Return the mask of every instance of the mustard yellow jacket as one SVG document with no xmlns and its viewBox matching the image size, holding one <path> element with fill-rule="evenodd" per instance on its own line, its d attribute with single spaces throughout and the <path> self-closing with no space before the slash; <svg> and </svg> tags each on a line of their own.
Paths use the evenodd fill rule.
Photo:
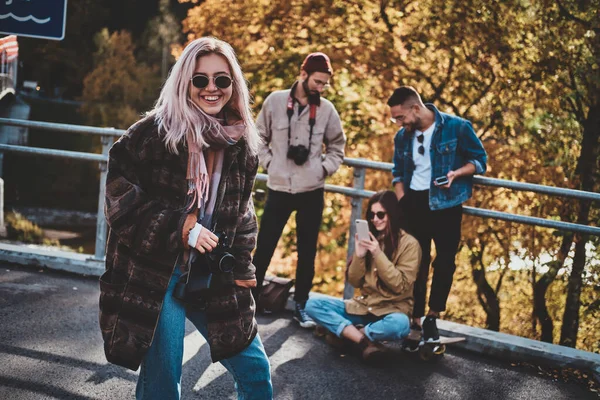
<svg viewBox="0 0 600 400">
<path fill-rule="evenodd" d="M 381 251 L 371 259 L 371 264 L 367 268 L 367 257 L 371 257 L 369 253 L 363 258 L 354 256 L 350 264 L 348 274 L 348 281 L 356 288 L 360 289 L 361 294 L 352 299 L 346 301 L 346 313 L 357 315 L 363 315 L 372 314 L 378 316 L 382 316 L 392 313 L 399 312 L 411 316 L 414 302 L 413 295 L 413 287 L 417 276 L 422 254 L 418 241 L 412 236 L 401 229 L 398 246 L 391 260 Z"/>
</svg>

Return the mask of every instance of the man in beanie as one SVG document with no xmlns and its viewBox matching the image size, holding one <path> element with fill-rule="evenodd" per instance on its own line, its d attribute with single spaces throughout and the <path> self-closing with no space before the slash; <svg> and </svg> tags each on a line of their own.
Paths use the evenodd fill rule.
<svg viewBox="0 0 600 400">
<path fill-rule="evenodd" d="M 322 220 L 325 178 L 337 171 L 343 160 L 346 140 L 338 113 L 331 102 L 321 97 L 322 92 L 328 85 L 333 72 L 328 56 L 322 53 L 309 54 L 302 64 L 299 78 L 290 89 L 272 92 L 266 99 L 257 120 L 257 127 L 264 141 L 259 150 L 260 163 L 268 173 L 268 193 L 259 231 L 253 263 L 256 267 L 257 286 L 254 290 L 254 297 L 258 300 L 265 275 L 282 232 L 292 212 L 296 210 L 296 223 L 298 256 L 295 285 L 295 307 L 294 318 L 303 328 L 312 328 L 317 324 L 303 311 L 312 286 L 318 234 Z"/>
</svg>

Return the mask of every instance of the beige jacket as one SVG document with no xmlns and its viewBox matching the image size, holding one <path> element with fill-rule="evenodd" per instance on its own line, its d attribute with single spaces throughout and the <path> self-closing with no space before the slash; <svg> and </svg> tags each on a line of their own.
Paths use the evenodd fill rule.
<svg viewBox="0 0 600 400">
<path fill-rule="evenodd" d="M 398 247 L 390 261 L 382 250 L 374 258 L 369 269 L 366 265 L 366 257 L 361 258 L 354 256 L 349 267 L 348 276 L 348 282 L 356 288 L 360 288 L 361 295 L 346 301 L 346 313 L 357 315 L 365 315 L 370 313 L 377 316 L 381 316 L 396 312 L 404 313 L 410 317 L 412 313 L 414 301 L 413 296 L 413 286 L 417 276 L 421 259 L 421 249 L 417 240 L 412 236 L 401 230 L 401 236 Z"/>
<path fill-rule="evenodd" d="M 340 118 L 333 104 L 322 97 L 317 110 L 316 122 L 313 131 L 311 151 L 308 160 L 301 166 L 296 165 L 293 160 L 287 158 L 288 144 L 288 127 L 287 102 L 290 93 L 289 89 L 274 92 L 268 96 L 263 105 L 257 121 L 258 130 L 264 142 L 260 145 L 259 156 L 260 163 L 268 173 L 268 180 L 267 185 L 270 189 L 290 193 L 298 193 L 310 191 L 324 187 L 325 178 L 335 172 L 342 163 L 344 155 L 344 148 L 346 140 L 341 124 Z M 294 101 L 294 111 L 291 121 L 291 134 L 290 145 L 303 145 L 308 147 L 310 129 L 309 124 L 309 106 L 305 107 L 303 111 L 298 116 L 298 103 Z M 323 145 L 325 145 L 325 154 L 323 154 Z"/>
</svg>

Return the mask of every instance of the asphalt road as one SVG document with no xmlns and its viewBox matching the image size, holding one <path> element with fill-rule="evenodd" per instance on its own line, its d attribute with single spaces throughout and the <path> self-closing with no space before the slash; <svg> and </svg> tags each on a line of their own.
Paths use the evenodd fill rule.
<svg viewBox="0 0 600 400">
<path fill-rule="evenodd" d="M 106 363 L 97 321 L 99 292 L 96 278 L 87 278 L 60 273 L 0 264 L 0 400 L 63 399 L 133 399 L 137 373 Z M 426 363 L 407 356 L 399 356 L 392 363 L 380 368 L 366 366 L 350 355 L 342 355 L 311 333 L 296 326 L 288 313 L 270 317 L 259 317 L 260 333 L 272 365 L 275 399 L 374 399 L 598 399 L 598 394 L 588 390 L 584 384 L 556 381 L 531 369 L 453 349 L 436 363 Z M 189 323 L 186 337 L 182 389 L 184 399 L 236 399 L 232 379 L 220 364 L 211 364 L 207 344 Z"/>
</svg>

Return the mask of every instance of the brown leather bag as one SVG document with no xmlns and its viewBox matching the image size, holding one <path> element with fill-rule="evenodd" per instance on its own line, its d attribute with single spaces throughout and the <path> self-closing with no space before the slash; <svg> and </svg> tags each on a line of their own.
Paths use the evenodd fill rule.
<svg viewBox="0 0 600 400">
<path fill-rule="evenodd" d="M 259 309 L 275 312 L 281 311 L 286 307 L 287 300 L 290 295 L 290 290 L 294 284 L 294 280 L 280 277 L 267 275 L 264 279 L 263 285 L 258 304 Z"/>
</svg>

